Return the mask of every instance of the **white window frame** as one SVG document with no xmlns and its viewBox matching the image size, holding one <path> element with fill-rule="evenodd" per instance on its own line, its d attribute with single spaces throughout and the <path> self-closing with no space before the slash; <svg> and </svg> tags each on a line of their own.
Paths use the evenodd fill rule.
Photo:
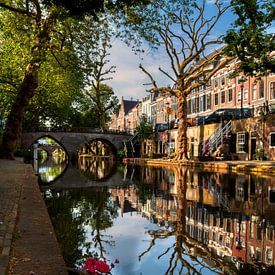
<svg viewBox="0 0 275 275">
<path fill-rule="evenodd" d="M 274 100 L 275 98 L 275 81 L 271 81 L 273 82 L 270 82 L 269 86 L 270 100 Z M 273 96 L 271 87 L 273 84 L 274 98 Z"/>
<path fill-rule="evenodd" d="M 255 101 L 257 98 L 257 84 L 252 84 L 251 87 L 251 95 L 252 101 Z"/>
<path fill-rule="evenodd" d="M 243 92 L 243 98 L 244 100 L 248 100 L 248 89 L 244 89 Z"/>
<path fill-rule="evenodd" d="M 245 132 L 238 132 L 237 135 L 237 153 L 246 153 L 245 150 L 245 146 L 246 142 L 245 138 L 246 138 Z"/>
<path fill-rule="evenodd" d="M 241 96 L 242 91 L 240 89 L 237 94 L 237 102 L 241 102 L 241 100 L 242 94 Z"/>
</svg>

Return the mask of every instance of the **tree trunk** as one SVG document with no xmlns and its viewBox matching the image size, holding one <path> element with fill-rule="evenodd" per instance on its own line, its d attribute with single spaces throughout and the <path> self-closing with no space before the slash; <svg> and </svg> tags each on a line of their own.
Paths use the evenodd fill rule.
<svg viewBox="0 0 275 275">
<path fill-rule="evenodd" d="M 36 89 L 38 85 L 38 79 L 37 68 L 33 68 L 28 71 L 24 78 L 22 83 L 20 87 L 16 98 L 8 117 L 5 131 L 3 135 L 3 140 L 0 149 L 0 158 L 10 159 L 14 159 L 14 153 L 16 149 L 18 139 L 19 139 L 22 131 L 22 127 L 24 115 L 25 110 L 28 105 L 30 100 L 33 96 Z"/>
<path fill-rule="evenodd" d="M 0 149 L 0 158 L 10 159 L 14 159 L 14 152 L 15 152 L 17 143 L 22 131 L 23 120 L 26 108 L 29 104 L 30 99 L 34 96 L 35 90 L 38 85 L 38 71 L 41 65 L 46 59 L 46 54 L 48 43 L 51 39 L 50 35 L 52 31 L 54 25 L 56 21 L 56 17 L 57 13 L 56 7 L 53 7 L 44 21 L 42 26 L 41 12 L 39 4 L 37 2 L 37 14 L 35 18 L 36 20 L 36 32 L 34 36 L 34 45 L 31 50 L 31 59 L 25 70 L 25 76 L 20 86 L 14 103 L 8 117 L 7 122 L 6 128 L 3 136 L 3 140 Z"/>
<path fill-rule="evenodd" d="M 177 116 L 179 121 L 179 125 L 177 135 L 178 133 L 177 141 L 177 145 L 176 160 L 188 160 L 188 156 L 187 151 L 188 153 L 187 133 L 187 126 L 186 122 L 187 112 L 187 96 L 183 93 L 181 93 L 178 97 L 178 111 Z"/>
</svg>

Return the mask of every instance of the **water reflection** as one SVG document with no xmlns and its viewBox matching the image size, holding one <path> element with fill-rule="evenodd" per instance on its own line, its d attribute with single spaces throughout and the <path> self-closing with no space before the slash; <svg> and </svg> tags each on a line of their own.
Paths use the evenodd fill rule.
<svg viewBox="0 0 275 275">
<path fill-rule="evenodd" d="M 116 172 L 116 168 L 115 163 L 112 158 L 108 158 L 102 157 L 103 158 L 98 157 L 92 158 L 94 157 L 83 157 L 83 156 L 79 158 L 78 162 L 78 166 L 82 173 L 87 177 L 93 180 L 99 181 L 100 180 L 105 180 Z"/>
<path fill-rule="evenodd" d="M 116 258 L 120 258 L 120 264 L 113 270 L 113 274 L 185 274 L 189 273 L 210 274 L 240 274 L 249 270 L 252 274 L 274 264 L 274 231 L 275 221 L 274 210 L 275 178 L 261 178 L 251 175 L 241 175 L 214 173 L 208 173 L 180 168 L 169 170 L 159 168 L 141 167 L 130 167 L 125 168 L 120 166 L 118 173 L 123 180 L 128 179 L 127 185 L 98 185 L 94 188 L 72 189 L 58 187 L 45 191 L 45 197 L 64 256 L 67 266 L 81 267 L 85 259 L 90 255 L 99 257 L 106 260 L 112 261 Z M 90 171 L 94 169 L 85 169 Z"/>
<path fill-rule="evenodd" d="M 40 179 L 42 183 L 48 183 L 53 181 L 57 179 L 65 170 L 68 164 L 67 159 L 65 158 L 61 158 L 57 156 L 53 156 L 51 157 L 45 157 L 41 159 L 35 159 L 34 162 L 34 168 Z"/>
</svg>

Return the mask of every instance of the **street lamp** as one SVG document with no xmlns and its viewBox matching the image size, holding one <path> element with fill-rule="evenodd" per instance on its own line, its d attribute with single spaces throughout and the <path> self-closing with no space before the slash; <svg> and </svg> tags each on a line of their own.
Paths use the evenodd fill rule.
<svg viewBox="0 0 275 275">
<path fill-rule="evenodd" d="M 166 102 L 166 106 L 167 122 L 167 144 L 168 142 L 167 151 L 168 156 L 170 153 L 170 142 L 169 127 L 170 129 L 169 124 L 169 117 L 171 110 L 170 112 L 169 102 Z"/>
<path fill-rule="evenodd" d="M 240 79 L 241 83 L 241 91 L 240 89 L 241 93 L 241 118 L 245 117 L 244 116 L 243 103 L 243 99 L 244 85 L 245 80 L 244 76 L 241 76 L 241 81 Z"/>
<path fill-rule="evenodd" d="M 170 126 L 169 128 L 169 117 L 170 111 L 169 102 L 166 102 L 166 106 L 167 120 L 167 128 L 169 131 Z"/>
</svg>

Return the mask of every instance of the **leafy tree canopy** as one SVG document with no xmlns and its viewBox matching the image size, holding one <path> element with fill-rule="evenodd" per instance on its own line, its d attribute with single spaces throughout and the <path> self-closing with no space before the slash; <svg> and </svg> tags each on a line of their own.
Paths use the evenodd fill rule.
<svg viewBox="0 0 275 275">
<path fill-rule="evenodd" d="M 274 1 L 270 0 L 266 1 L 250 0 L 232 0 L 231 3 L 233 10 L 237 17 L 231 29 L 228 30 L 224 39 L 224 40 L 228 46 L 225 51 L 229 55 L 237 58 L 241 61 L 239 69 L 249 75 L 254 76 L 261 76 L 266 74 L 270 71 L 275 72 L 275 61 L 270 54 L 275 49 L 274 33 L 268 33 L 268 28 L 274 25 L 274 18 L 275 14 L 274 5 Z"/>
<path fill-rule="evenodd" d="M 142 116 L 139 124 L 136 130 L 137 130 L 138 138 L 140 141 L 144 141 L 146 139 L 150 138 L 152 136 L 153 132 L 153 127 L 151 123 L 148 120 L 146 116 Z"/>
</svg>

